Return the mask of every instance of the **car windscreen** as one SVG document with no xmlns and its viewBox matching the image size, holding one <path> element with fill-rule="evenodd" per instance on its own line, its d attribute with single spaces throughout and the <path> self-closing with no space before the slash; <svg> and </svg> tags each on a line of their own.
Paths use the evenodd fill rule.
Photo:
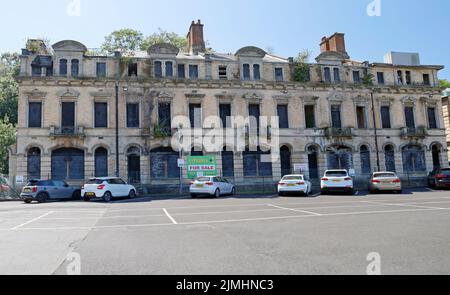
<svg viewBox="0 0 450 295">
<path fill-rule="evenodd" d="M 104 181 L 105 180 L 97 179 L 92 179 L 88 181 L 87 184 L 102 184 Z"/>
<path fill-rule="evenodd" d="M 392 173 L 376 173 L 375 175 L 374 173 L 374 178 L 392 178 L 397 177 L 396 174 Z"/>
<path fill-rule="evenodd" d="M 442 169 L 442 174 L 447 175 L 445 176 L 450 176 L 450 169 Z"/>
<path fill-rule="evenodd" d="M 294 181 L 303 180 L 303 177 L 299 176 L 287 176 L 282 179 L 284 181 Z"/>
<path fill-rule="evenodd" d="M 346 177 L 348 175 L 346 171 L 330 171 L 326 173 L 326 176 L 329 177 Z"/>
<path fill-rule="evenodd" d="M 198 182 L 209 182 L 210 180 L 210 178 L 208 177 L 200 177 L 195 180 Z"/>
</svg>

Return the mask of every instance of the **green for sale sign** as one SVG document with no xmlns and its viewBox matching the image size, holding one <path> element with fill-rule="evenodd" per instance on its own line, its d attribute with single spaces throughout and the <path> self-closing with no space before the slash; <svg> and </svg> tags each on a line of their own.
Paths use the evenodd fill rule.
<svg viewBox="0 0 450 295">
<path fill-rule="evenodd" d="M 207 176 L 217 176 L 217 167 L 216 158 L 213 156 L 191 156 L 187 158 L 187 177 L 190 179 L 194 179 L 198 177 Z"/>
</svg>

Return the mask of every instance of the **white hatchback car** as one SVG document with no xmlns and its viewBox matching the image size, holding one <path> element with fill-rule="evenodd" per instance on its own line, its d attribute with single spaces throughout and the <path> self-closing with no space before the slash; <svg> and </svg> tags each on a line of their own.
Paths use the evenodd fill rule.
<svg viewBox="0 0 450 295">
<path fill-rule="evenodd" d="M 213 196 L 217 198 L 223 195 L 236 195 L 236 187 L 226 179 L 221 177 L 199 177 L 192 181 L 190 185 L 190 195 L 194 198 L 200 195 L 206 195 Z"/>
<path fill-rule="evenodd" d="M 278 192 L 279 196 L 282 196 L 289 193 L 301 193 L 307 196 L 311 193 L 312 189 L 312 183 L 306 180 L 305 179 L 304 175 L 288 175 L 283 177 L 281 181 L 278 184 Z"/>
<path fill-rule="evenodd" d="M 347 170 L 327 170 L 324 175 L 324 176 L 321 180 L 321 193 L 336 192 L 342 192 L 347 193 L 353 195 L 354 193 L 354 183 L 353 179 L 349 174 Z"/>
<path fill-rule="evenodd" d="M 135 187 L 126 183 L 126 182 L 119 178 L 111 177 L 105 178 L 93 178 L 88 181 L 82 188 L 81 195 L 85 201 L 89 201 L 95 198 L 102 198 L 105 202 L 109 202 L 116 198 L 128 197 L 128 198 L 132 199 L 136 197 L 136 193 L 137 191 Z"/>
</svg>

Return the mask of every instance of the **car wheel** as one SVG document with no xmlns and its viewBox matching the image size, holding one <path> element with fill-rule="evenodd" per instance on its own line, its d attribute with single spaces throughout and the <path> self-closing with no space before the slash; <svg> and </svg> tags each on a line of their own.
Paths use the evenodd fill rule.
<svg viewBox="0 0 450 295">
<path fill-rule="evenodd" d="M 32 200 L 31 199 L 27 199 L 23 201 L 27 204 L 33 203 L 32 202 Z"/>
<path fill-rule="evenodd" d="M 80 200 L 81 198 L 81 191 L 74 191 L 72 196 L 72 200 Z"/>
<path fill-rule="evenodd" d="M 134 199 L 136 196 L 136 192 L 133 190 L 131 190 L 128 197 L 130 199 Z"/>
<path fill-rule="evenodd" d="M 110 192 L 106 192 L 103 197 L 104 202 L 107 202 L 108 203 L 112 201 L 112 196 Z"/>
<path fill-rule="evenodd" d="M 45 203 L 47 201 L 48 197 L 49 196 L 45 193 L 40 193 L 36 196 L 36 201 L 37 199 L 38 203 Z"/>
<path fill-rule="evenodd" d="M 236 189 L 234 186 L 231 193 L 231 196 L 236 196 Z"/>
<path fill-rule="evenodd" d="M 221 194 L 219 189 L 217 189 L 214 194 L 215 198 L 220 198 Z"/>
</svg>

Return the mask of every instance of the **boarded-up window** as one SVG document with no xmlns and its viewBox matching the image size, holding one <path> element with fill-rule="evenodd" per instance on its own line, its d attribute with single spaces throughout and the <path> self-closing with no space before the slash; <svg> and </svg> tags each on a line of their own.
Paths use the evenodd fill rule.
<svg viewBox="0 0 450 295">
<path fill-rule="evenodd" d="M 275 80 L 281 82 L 279 81 L 284 81 L 283 68 L 275 68 Z"/>
<path fill-rule="evenodd" d="M 154 76 L 157 78 L 162 78 L 162 63 L 159 61 L 155 61 L 154 64 Z"/>
<path fill-rule="evenodd" d="M 335 128 L 342 128 L 341 113 L 341 106 L 339 105 L 332 105 L 331 107 L 331 111 L 332 127 Z"/>
<path fill-rule="evenodd" d="M 353 71 L 353 79 L 354 83 L 358 84 L 362 83 L 361 82 L 360 72 L 358 71 Z"/>
<path fill-rule="evenodd" d="M 246 80 L 250 80 L 250 65 L 248 64 L 244 64 L 243 67 L 243 79 Z"/>
<path fill-rule="evenodd" d="M 345 169 L 350 170 L 353 166 L 353 158 L 351 149 L 344 147 L 331 147 L 327 152 L 328 165 L 328 169 Z"/>
<path fill-rule="evenodd" d="M 41 177 L 41 152 L 39 148 L 31 148 L 28 152 L 27 157 L 27 161 L 28 179 L 32 180 L 33 179 L 40 179 Z"/>
<path fill-rule="evenodd" d="M 173 62 L 166 62 L 165 65 L 166 77 L 168 78 L 172 78 L 173 76 Z"/>
<path fill-rule="evenodd" d="M 250 104 L 249 107 L 249 114 L 250 126 L 249 126 L 252 133 L 256 133 L 259 134 L 260 124 L 260 105 L 258 104 Z"/>
<path fill-rule="evenodd" d="M 432 146 L 432 151 L 433 167 L 434 169 L 438 169 L 441 168 L 441 148 L 437 145 L 436 144 Z"/>
<path fill-rule="evenodd" d="M 385 83 L 384 73 L 382 72 L 377 72 L 377 80 L 379 85 L 384 85 Z"/>
<path fill-rule="evenodd" d="M 183 64 L 178 64 L 178 68 L 177 70 L 178 74 L 178 78 L 181 79 L 185 79 L 185 65 Z"/>
<path fill-rule="evenodd" d="M 202 111 L 201 104 L 190 104 L 189 107 L 189 113 L 191 125 L 191 128 L 202 128 Z"/>
<path fill-rule="evenodd" d="M 173 179 L 178 179 L 180 176 L 180 170 L 178 167 L 178 162 L 179 154 L 170 148 L 158 148 L 160 149 L 155 149 L 150 152 L 151 172 L 151 179 L 166 179 L 168 178 Z"/>
<path fill-rule="evenodd" d="M 406 106 L 404 110 L 405 114 L 405 118 L 406 126 L 407 127 L 410 129 L 415 129 L 415 123 L 414 112 L 414 108 L 409 106 Z"/>
<path fill-rule="evenodd" d="M 73 59 L 71 62 L 71 73 L 72 77 L 78 77 L 79 75 L 79 60 L 77 59 Z"/>
<path fill-rule="evenodd" d="M 67 59 L 61 59 L 60 62 L 59 75 L 64 77 L 67 76 L 67 69 L 68 71 L 67 64 Z"/>
<path fill-rule="evenodd" d="M 317 179 L 319 178 L 318 159 L 318 153 L 317 148 L 316 148 L 312 146 L 308 148 L 308 160 L 309 174 L 311 179 Z"/>
<path fill-rule="evenodd" d="M 139 123 L 140 119 L 139 112 L 139 104 L 137 103 L 128 103 L 127 106 L 127 128 L 139 128 Z"/>
<path fill-rule="evenodd" d="M 224 150 L 222 153 L 222 164 L 223 176 L 226 177 L 234 177 L 234 156 L 233 152 Z"/>
<path fill-rule="evenodd" d="M 394 147 L 393 147 L 390 145 L 389 145 L 385 147 L 385 161 L 386 171 L 391 172 L 396 172 L 395 153 Z"/>
<path fill-rule="evenodd" d="M 325 67 L 324 70 L 324 76 L 325 82 L 330 83 L 331 83 L 331 74 L 330 69 L 329 67 Z"/>
<path fill-rule="evenodd" d="M 428 117 L 428 121 L 429 129 L 436 129 L 437 127 L 436 110 L 434 107 L 429 107 L 428 109 L 427 107 Z"/>
<path fill-rule="evenodd" d="M 40 66 L 32 66 L 32 76 L 36 77 L 40 77 L 42 74 L 42 70 Z"/>
<path fill-rule="evenodd" d="M 315 118 L 315 109 L 314 105 L 306 105 L 305 108 L 305 114 L 306 128 L 311 129 L 309 128 L 314 128 L 316 127 Z"/>
<path fill-rule="evenodd" d="M 65 134 L 73 134 L 75 131 L 75 103 L 73 102 L 63 102 L 61 106 L 62 110 L 61 112 L 62 116 L 62 132 Z"/>
<path fill-rule="evenodd" d="M 336 83 L 340 83 L 341 81 L 340 76 L 340 72 L 338 68 L 334 68 L 333 70 L 334 76 L 334 82 Z"/>
<path fill-rule="evenodd" d="M 289 128 L 289 123 L 288 110 L 288 106 L 286 105 L 278 105 L 277 108 L 278 115 L 279 121 L 279 128 L 283 128 L 285 129 Z"/>
<path fill-rule="evenodd" d="M 96 102 L 95 105 L 95 128 L 107 128 L 108 126 L 107 118 L 108 110 L 108 104 L 106 103 L 100 102 Z"/>
<path fill-rule="evenodd" d="M 253 64 L 254 80 L 258 81 L 261 80 L 260 66 L 259 64 L 255 64 L 254 66 Z"/>
<path fill-rule="evenodd" d="M 356 109 L 357 121 L 357 125 L 359 129 L 363 129 L 367 128 L 366 118 L 366 114 L 365 107 L 361 106 L 358 106 Z"/>
<path fill-rule="evenodd" d="M 107 177 L 108 175 L 108 153 L 106 149 L 104 148 L 97 148 L 95 151 L 95 177 Z"/>
<path fill-rule="evenodd" d="M 371 169 L 370 152 L 368 147 L 364 145 L 365 146 L 361 146 L 360 152 L 361 162 L 361 170 L 363 174 L 369 174 L 371 173 Z"/>
<path fill-rule="evenodd" d="M 41 128 L 42 126 L 42 103 L 40 102 L 30 102 L 29 105 L 29 113 L 28 117 L 29 123 L 28 121 L 29 128 Z"/>
<path fill-rule="evenodd" d="M 404 171 L 407 173 L 422 172 L 426 172 L 425 152 L 424 151 L 420 146 L 413 145 L 409 145 L 404 148 L 403 149 L 403 157 Z"/>
<path fill-rule="evenodd" d="M 103 78 L 106 77 L 106 63 L 102 62 L 98 62 L 96 68 L 97 77 Z"/>
<path fill-rule="evenodd" d="M 390 129 L 391 127 L 390 109 L 390 107 L 388 106 L 383 106 L 382 105 L 381 110 L 382 128 L 385 129 Z"/>
<path fill-rule="evenodd" d="M 141 177 L 141 172 L 140 153 L 140 149 L 136 147 L 132 147 L 128 149 L 127 153 L 127 157 L 128 169 L 127 168 L 128 176 L 128 182 L 131 183 L 140 183 Z"/>
<path fill-rule="evenodd" d="M 260 150 L 256 151 L 247 151 L 243 153 L 244 177 L 272 177 L 272 162 L 268 161 L 264 161 L 271 153 L 264 153 Z"/>
<path fill-rule="evenodd" d="M 289 148 L 285 146 L 284 146 L 280 149 L 280 153 L 281 167 L 282 177 L 288 175 L 292 173 L 291 164 L 291 153 Z"/>
<path fill-rule="evenodd" d="M 85 180 L 85 174 L 84 151 L 76 149 L 62 149 L 56 150 L 52 153 L 51 160 L 52 180 Z"/>
<path fill-rule="evenodd" d="M 171 132 L 171 104 L 167 102 L 163 102 L 158 104 L 158 116 L 159 126 L 163 132 L 170 134 Z"/>
<path fill-rule="evenodd" d="M 231 120 L 231 105 L 229 104 L 220 104 L 219 107 L 220 117 L 223 129 L 224 128 L 231 128 L 231 121 L 229 122 L 227 121 Z"/>
<path fill-rule="evenodd" d="M 190 79 L 198 79 L 199 76 L 198 71 L 198 65 L 189 65 L 189 73 Z"/>
</svg>

